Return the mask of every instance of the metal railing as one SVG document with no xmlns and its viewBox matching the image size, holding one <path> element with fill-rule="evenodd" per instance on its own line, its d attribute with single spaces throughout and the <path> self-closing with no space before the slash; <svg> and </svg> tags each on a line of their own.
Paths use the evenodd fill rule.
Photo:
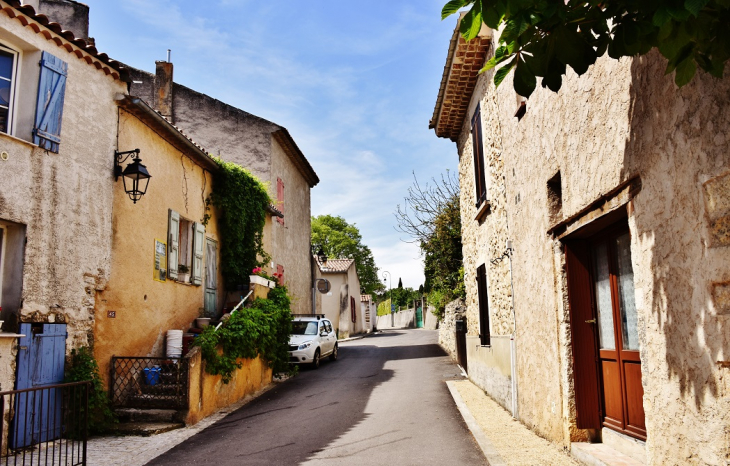
<svg viewBox="0 0 730 466">
<path fill-rule="evenodd" d="M 124 357 L 112 357 L 111 366 L 111 380 L 110 395 L 113 407 L 121 408 L 164 409 L 186 409 L 188 405 L 188 388 L 189 360 L 185 358 Z"/>
<path fill-rule="evenodd" d="M 0 438 L 0 465 L 62 465 L 67 466 L 86 465 L 86 450 L 88 434 L 88 404 L 91 381 L 79 382 L 0 392 L 0 422 L 2 422 L 2 434 Z"/>
</svg>

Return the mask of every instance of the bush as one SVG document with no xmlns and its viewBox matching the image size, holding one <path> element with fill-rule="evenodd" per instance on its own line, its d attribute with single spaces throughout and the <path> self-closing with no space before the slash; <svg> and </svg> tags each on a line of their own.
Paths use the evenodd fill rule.
<svg viewBox="0 0 730 466">
<path fill-rule="evenodd" d="M 87 381 L 91 380 L 90 391 L 88 398 L 89 404 L 88 428 L 90 433 L 101 433 L 107 430 L 118 422 L 118 421 L 111 407 L 110 401 L 101 381 L 98 365 L 89 347 L 80 347 L 82 348 L 71 350 L 71 362 L 66 368 L 64 383 Z"/>
<path fill-rule="evenodd" d="M 216 331 L 213 326 L 206 327 L 202 334 L 194 340 L 194 346 L 201 346 L 202 356 L 206 363 L 206 372 L 215 375 L 222 375 L 224 384 L 230 382 L 234 371 L 243 366 L 239 359 L 252 359 L 260 356 L 275 374 L 290 373 L 291 369 L 288 363 L 288 343 L 292 328 L 291 323 L 290 298 L 285 286 L 278 286 L 270 291 L 267 299 L 258 298 L 251 303 L 250 307 L 245 307 L 234 314 Z"/>
</svg>

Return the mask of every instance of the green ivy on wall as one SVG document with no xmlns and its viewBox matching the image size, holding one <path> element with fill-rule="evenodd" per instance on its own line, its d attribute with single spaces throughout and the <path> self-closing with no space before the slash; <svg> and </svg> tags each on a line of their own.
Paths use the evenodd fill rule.
<svg viewBox="0 0 730 466">
<path fill-rule="evenodd" d="M 266 185 L 260 181 L 248 170 L 234 163 L 224 161 L 217 157 L 212 157 L 218 164 L 220 169 L 214 176 L 214 185 L 213 192 L 206 201 L 207 206 L 213 205 L 219 212 L 218 221 L 219 235 L 221 243 L 221 269 L 227 290 L 233 290 L 248 283 L 248 277 L 252 269 L 268 262 L 270 258 L 263 248 L 263 233 L 268 207 L 272 202 Z M 204 219 L 205 224 L 209 218 L 207 214 Z"/>
<path fill-rule="evenodd" d="M 258 298 L 252 302 L 250 307 L 243 308 L 234 314 L 216 331 L 213 326 L 206 327 L 202 334 L 194 340 L 193 345 L 201 347 L 202 357 L 206 362 L 206 372 L 215 375 L 222 375 L 224 384 L 230 382 L 234 371 L 243 365 L 239 360 L 244 358 L 251 359 L 260 356 L 275 374 L 287 373 L 291 371 L 288 361 L 288 342 L 292 327 L 292 317 L 290 309 L 291 301 L 286 286 L 278 286 L 270 291 L 267 299 Z"/>
</svg>

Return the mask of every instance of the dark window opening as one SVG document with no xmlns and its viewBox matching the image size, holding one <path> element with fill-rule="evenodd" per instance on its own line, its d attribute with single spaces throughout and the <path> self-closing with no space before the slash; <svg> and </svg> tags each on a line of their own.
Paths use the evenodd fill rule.
<svg viewBox="0 0 730 466">
<path fill-rule="evenodd" d="M 477 268 L 478 305 L 479 303 L 479 320 L 480 344 L 484 346 L 489 346 L 491 342 L 490 339 L 489 312 L 486 264 L 483 264 Z"/>
<path fill-rule="evenodd" d="M 555 222 L 562 218 L 562 191 L 561 174 L 559 170 L 553 177 L 548 180 L 547 185 L 547 193 L 548 211 L 551 222 Z"/>
<path fill-rule="evenodd" d="M 481 119 L 480 108 L 478 105 L 472 118 L 471 123 L 472 140 L 474 159 L 475 187 L 476 204 L 477 208 L 487 200 L 487 193 L 485 175 L 485 163 L 483 149 L 482 124 Z"/>
</svg>

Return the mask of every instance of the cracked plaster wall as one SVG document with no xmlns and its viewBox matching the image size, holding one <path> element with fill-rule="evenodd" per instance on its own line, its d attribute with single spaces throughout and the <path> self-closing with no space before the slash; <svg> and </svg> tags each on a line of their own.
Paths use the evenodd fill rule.
<svg viewBox="0 0 730 466">
<path fill-rule="evenodd" d="M 126 85 L 88 64 L 5 14 L 0 14 L 0 37 L 9 45 L 23 52 L 20 65 L 23 79 L 19 84 L 16 106 L 18 121 L 14 137 L 0 133 L 0 150 L 8 152 L 8 160 L 0 162 L 0 219 L 27 226 L 22 279 L 22 307 L 19 312 L 21 321 L 68 323 L 67 351 L 90 343 L 93 325 L 95 292 L 105 286 L 110 270 L 112 199 L 114 184 L 112 173 L 116 134 L 117 112 L 113 95 L 125 92 Z M 43 49 L 68 62 L 68 73 L 64 103 L 60 150 L 58 154 L 47 152 L 28 142 L 36 99 L 38 76 L 38 60 Z"/>
</svg>

